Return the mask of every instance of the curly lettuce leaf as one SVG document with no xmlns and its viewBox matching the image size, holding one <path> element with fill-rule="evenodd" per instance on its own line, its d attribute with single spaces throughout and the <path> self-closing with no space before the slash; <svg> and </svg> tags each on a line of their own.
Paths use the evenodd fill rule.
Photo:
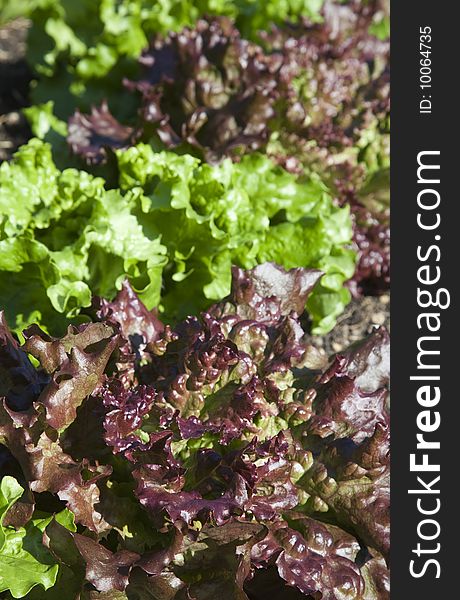
<svg viewBox="0 0 460 600">
<path fill-rule="evenodd" d="M 13 527 L 4 525 L 5 516 L 23 494 L 24 490 L 12 476 L 3 476 L 0 485 L 0 592 L 9 591 L 13 598 L 22 598 L 38 585 L 46 591 L 56 583 L 59 567 L 55 559 L 43 543 L 43 534 L 49 523 L 56 522 L 68 530 L 75 531 L 75 526 L 72 513 L 66 509 L 54 515 L 44 515 L 36 513 L 32 519 L 26 523 L 24 527 Z"/>
</svg>

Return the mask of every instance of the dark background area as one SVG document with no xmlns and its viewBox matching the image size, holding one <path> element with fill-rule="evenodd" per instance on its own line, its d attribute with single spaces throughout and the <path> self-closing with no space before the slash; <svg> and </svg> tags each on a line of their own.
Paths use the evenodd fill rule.
<svg viewBox="0 0 460 600">
<path fill-rule="evenodd" d="M 28 105 L 28 90 L 31 77 L 31 73 L 24 58 L 26 37 L 28 24 L 25 19 L 18 19 L 0 29 L 0 161 L 10 158 L 19 145 L 27 141 L 30 136 L 30 131 L 20 109 Z"/>
</svg>

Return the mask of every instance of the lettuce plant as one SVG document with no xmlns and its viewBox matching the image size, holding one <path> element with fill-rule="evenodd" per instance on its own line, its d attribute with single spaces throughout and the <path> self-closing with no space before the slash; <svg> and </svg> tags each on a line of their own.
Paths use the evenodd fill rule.
<svg viewBox="0 0 460 600">
<path fill-rule="evenodd" d="M 155 314 L 146 309 L 127 282 L 113 302 L 96 297 L 92 305 L 93 322 L 70 327 L 62 338 L 53 338 L 34 325 L 24 332 L 25 344 L 20 347 L 2 320 L 0 327 L 0 349 L 2 376 L 0 419 L 2 493 L 0 497 L 1 533 L 5 536 L 21 535 L 30 520 L 44 534 L 36 540 L 34 559 L 40 564 L 27 572 L 27 582 L 17 586 L 3 569 L 0 584 L 15 597 L 38 598 L 177 599 L 230 598 L 262 600 L 269 589 L 274 597 L 370 600 L 388 600 L 389 509 L 388 334 L 382 328 L 328 361 L 308 343 L 298 317 L 322 273 L 298 268 L 287 271 L 269 262 L 248 271 L 234 268 L 231 295 L 197 317 L 189 317 L 175 326 L 164 325 Z M 34 522 L 36 510 L 46 511 L 46 521 L 40 526 Z M 8 559 L 8 547 L 0 543 L 0 563 Z M 11 511 L 15 501 L 28 505 Z"/>
<path fill-rule="evenodd" d="M 141 144 L 117 155 L 120 188 L 110 189 L 103 179 L 72 168 L 58 169 L 52 159 L 50 146 L 36 138 L 19 150 L 13 161 L 0 165 L 0 304 L 17 330 L 37 320 L 51 332 L 62 331 L 67 318 L 84 319 L 81 310 L 90 306 L 92 294 L 112 298 L 127 276 L 149 309 L 158 306 L 169 320 L 195 313 L 230 292 L 232 263 L 248 269 L 266 261 L 275 261 L 289 268 L 300 265 L 322 269 L 324 275 L 309 300 L 308 309 L 317 332 L 329 330 L 350 298 L 342 283 L 354 273 L 354 252 L 349 248 L 352 234 L 348 207 L 337 208 L 319 177 L 299 178 L 287 172 L 262 155 L 249 155 L 236 165 L 228 159 L 217 166 L 210 166 L 191 156 L 164 152 L 155 153 L 149 145 Z"/>
</svg>

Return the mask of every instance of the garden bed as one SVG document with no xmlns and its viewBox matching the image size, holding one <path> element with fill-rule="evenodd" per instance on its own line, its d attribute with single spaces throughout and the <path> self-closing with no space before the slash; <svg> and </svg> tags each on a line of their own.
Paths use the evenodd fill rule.
<svg viewBox="0 0 460 600">
<path fill-rule="evenodd" d="M 134 0 L 30 1 L 0 0 L 0 24 L 21 15 L 0 28 L 0 591 L 1 599 L 138 600 L 221 600 L 389 599 L 389 348 L 390 263 L 389 240 L 389 9 L 387 0 L 305 0 L 290 2 L 246 0 L 171 0 L 167 3 Z"/>
</svg>

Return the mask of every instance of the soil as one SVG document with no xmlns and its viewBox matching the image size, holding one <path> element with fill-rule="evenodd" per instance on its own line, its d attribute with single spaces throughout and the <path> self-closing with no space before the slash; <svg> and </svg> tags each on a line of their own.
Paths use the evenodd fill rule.
<svg viewBox="0 0 460 600">
<path fill-rule="evenodd" d="M 0 29 L 0 163 L 4 160 L 9 160 L 16 149 L 31 137 L 31 133 L 21 109 L 28 105 L 28 92 L 32 74 L 25 60 L 26 42 L 28 20 L 18 19 Z M 389 329 L 389 312 L 390 300 L 389 293 L 378 297 L 369 296 L 353 300 L 339 318 L 334 330 L 325 336 L 312 338 L 313 345 L 322 349 L 329 355 L 339 352 L 352 343 L 366 336 L 377 326 L 384 325 Z"/>
<path fill-rule="evenodd" d="M 9 159 L 17 148 L 29 139 L 31 134 L 27 122 L 20 109 L 28 105 L 28 93 L 31 74 L 24 57 L 26 48 L 25 42 L 29 23 L 24 19 L 18 19 L 0 28 L 0 161 Z"/>
<path fill-rule="evenodd" d="M 376 297 L 368 296 L 353 300 L 346 308 L 344 312 L 338 317 L 336 326 L 330 333 L 324 336 L 316 336 L 312 337 L 312 342 L 316 347 L 324 350 L 328 356 L 341 351 L 351 344 L 363 338 L 370 333 L 377 327 L 384 325 L 389 331 L 390 327 L 390 293 Z"/>
</svg>

